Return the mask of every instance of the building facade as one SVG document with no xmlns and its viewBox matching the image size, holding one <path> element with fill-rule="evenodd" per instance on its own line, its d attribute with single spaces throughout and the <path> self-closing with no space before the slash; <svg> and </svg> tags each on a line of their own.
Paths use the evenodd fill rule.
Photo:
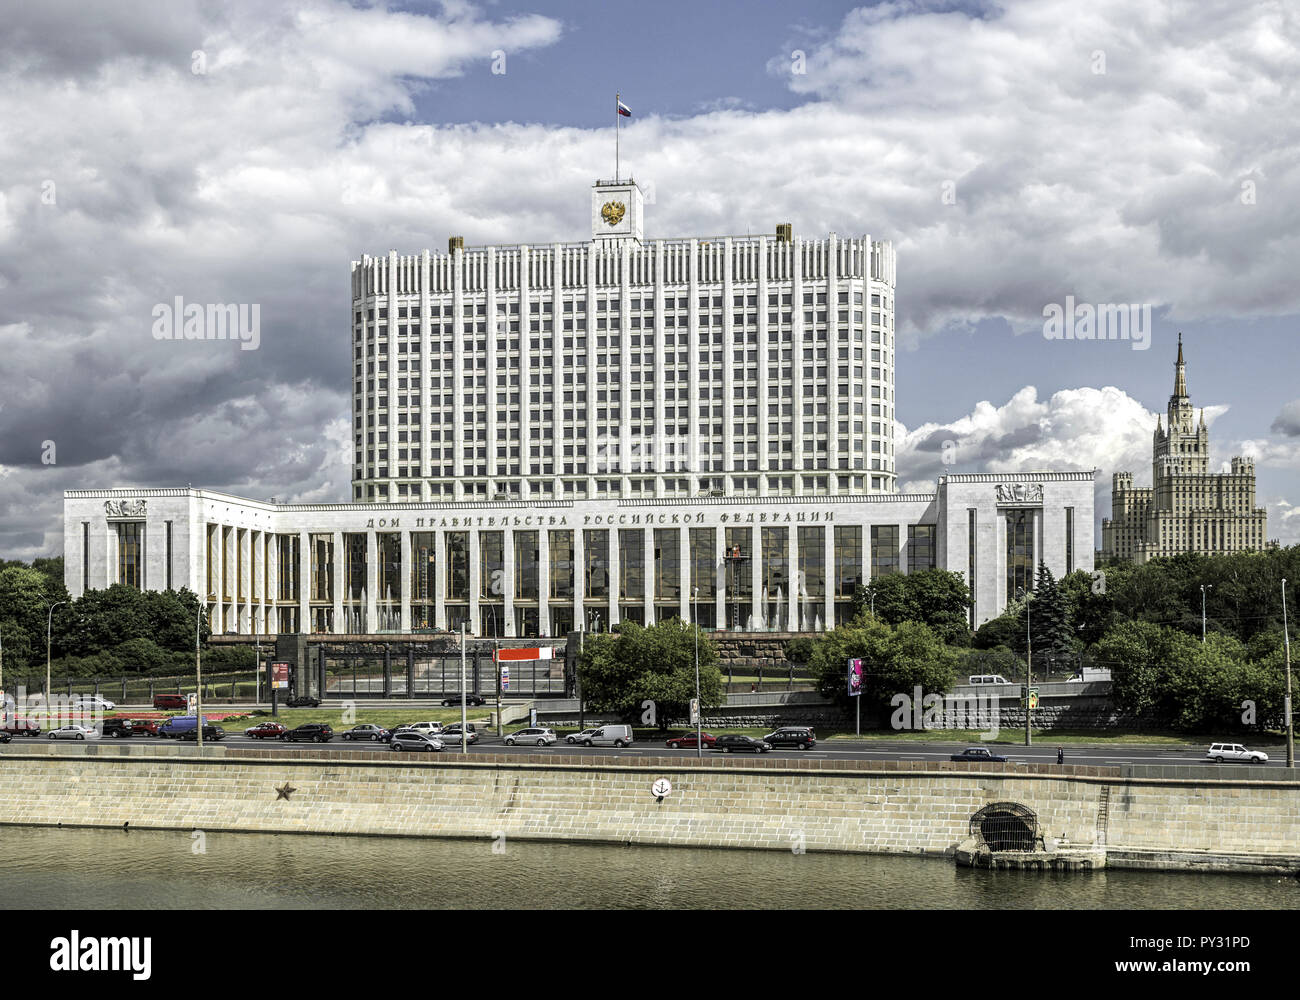
<svg viewBox="0 0 1300 1000">
<path fill-rule="evenodd" d="M 65 574 L 71 595 L 120 583 L 155 590 L 189 588 L 205 602 L 213 632 L 374 634 L 467 628 L 473 635 L 552 636 L 629 620 L 644 624 L 676 616 L 710 627 L 744 631 L 818 631 L 845 621 L 856 586 L 886 574 L 942 568 L 960 573 L 973 588 L 972 625 L 994 618 L 1018 590 L 1031 586 L 1040 559 L 1057 575 L 1093 567 L 1093 473 L 945 475 L 934 493 L 855 496 L 524 501 L 312 504 L 273 504 L 194 489 L 125 489 L 70 491 L 65 495 Z"/>
<path fill-rule="evenodd" d="M 1253 459 L 1234 456 L 1228 473 L 1209 472 L 1209 438 L 1203 410 L 1198 419 L 1188 394 L 1185 363 L 1180 333 L 1173 392 L 1167 406 L 1167 427 L 1159 419 L 1153 436 L 1152 487 L 1134 487 L 1132 472 L 1120 472 L 1113 475 L 1112 518 L 1102 520 L 1103 556 L 1141 562 L 1182 553 L 1218 554 L 1266 548 L 1267 510 L 1256 507 L 1256 485 Z"/>
<path fill-rule="evenodd" d="M 894 253 L 891 243 L 859 238 L 798 239 L 785 224 L 773 236 L 643 239 L 643 193 L 634 181 L 597 182 L 591 192 L 591 239 L 586 242 L 469 248 L 452 236 L 447 253 L 362 258 L 352 264 L 353 500 L 527 500 L 892 493 L 896 489 L 894 429 Z"/>
<path fill-rule="evenodd" d="M 76 490 L 65 493 L 65 575 L 72 596 L 119 583 L 146 589 L 188 589 L 201 596 L 214 633 L 355 635 L 467 629 L 477 635 L 552 636 L 629 621 L 649 623 L 673 616 L 738 631 L 817 631 L 845 620 L 856 586 L 889 573 L 944 568 L 961 574 L 972 588 L 971 626 L 997 616 L 1018 590 L 1031 587 L 1040 559 L 1057 575 L 1093 567 L 1093 472 L 944 475 L 931 493 L 897 494 L 894 443 L 894 253 L 891 245 L 862 238 L 802 241 L 784 224 L 769 236 L 645 241 L 642 193 L 634 182 L 597 182 L 591 193 L 592 238 L 585 243 L 467 249 L 454 237 L 447 255 L 367 257 L 352 265 L 353 502 L 280 505 L 195 489 Z"/>
</svg>

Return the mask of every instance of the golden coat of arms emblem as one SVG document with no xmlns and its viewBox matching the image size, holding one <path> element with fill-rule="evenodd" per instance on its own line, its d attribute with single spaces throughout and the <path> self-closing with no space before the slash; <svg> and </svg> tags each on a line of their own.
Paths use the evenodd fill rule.
<svg viewBox="0 0 1300 1000">
<path fill-rule="evenodd" d="M 623 220 L 626 210 L 626 206 L 620 202 L 607 202 L 602 206 L 601 213 L 602 219 L 610 226 L 616 226 Z"/>
</svg>

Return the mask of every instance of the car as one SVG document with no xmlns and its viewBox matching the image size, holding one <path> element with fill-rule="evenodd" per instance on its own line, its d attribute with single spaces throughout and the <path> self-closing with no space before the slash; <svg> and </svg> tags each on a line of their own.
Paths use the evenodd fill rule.
<svg viewBox="0 0 1300 1000">
<path fill-rule="evenodd" d="M 984 674 L 982 675 L 968 675 L 968 682 L 971 685 L 986 684 L 1008 684 L 1013 683 L 1000 675 L 994 674 Z"/>
<path fill-rule="evenodd" d="M 725 753 L 738 752 L 747 752 L 764 753 L 768 752 L 773 748 L 766 741 L 739 734 L 726 734 L 716 737 L 713 747 L 714 751 L 721 751 Z"/>
<path fill-rule="evenodd" d="M 552 729 L 532 727 L 516 731 L 506 736 L 503 742 L 508 746 L 513 746 L 517 743 L 534 744 L 538 746 L 548 746 L 554 744 L 557 739 Z"/>
<path fill-rule="evenodd" d="M 443 729 L 443 723 L 436 721 L 428 721 L 411 724 L 406 728 L 430 735 L 435 735 L 440 733 Z"/>
<path fill-rule="evenodd" d="M 245 729 L 244 735 L 255 739 L 280 738 L 287 730 L 286 726 L 279 722 L 267 721 Z"/>
<path fill-rule="evenodd" d="M 629 746 L 634 740 L 632 729 L 630 725 L 620 724 L 603 725 L 580 741 L 583 746 L 609 746 L 620 747 Z"/>
<path fill-rule="evenodd" d="M 666 743 L 666 747 L 677 749 L 697 749 L 697 734 L 693 732 L 683 735 L 668 739 Z M 704 747 L 712 749 L 716 741 L 716 737 L 712 734 L 705 732 L 698 736 Z"/>
<path fill-rule="evenodd" d="M 159 737 L 159 721 L 150 719 L 131 719 L 132 736 L 139 735 L 149 737 Z"/>
<path fill-rule="evenodd" d="M 421 751 L 425 752 L 440 751 L 444 749 L 444 742 L 437 737 L 413 730 L 407 730 L 392 734 L 390 742 L 391 749 L 396 752 L 411 751 Z"/>
<path fill-rule="evenodd" d="M 195 728 L 196 724 L 195 716 L 189 715 L 187 716 L 174 716 L 167 719 L 158 729 L 158 736 L 165 738 L 178 738 L 191 731 Z M 203 721 L 206 726 L 208 721 L 205 715 Z"/>
<path fill-rule="evenodd" d="M 342 739 L 347 741 L 364 740 L 375 742 L 387 741 L 390 735 L 389 731 L 373 724 L 362 724 L 342 733 Z"/>
<path fill-rule="evenodd" d="M 113 711 L 117 708 L 115 703 L 98 695 L 79 695 L 72 700 L 71 706 L 82 710 L 101 711 Z"/>
<path fill-rule="evenodd" d="M 460 724 L 454 724 L 445 728 L 438 733 L 437 737 L 446 743 L 453 743 L 459 746 L 462 742 L 462 736 Z M 477 743 L 480 738 L 478 733 L 471 724 L 468 729 L 466 742 L 471 745 Z"/>
<path fill-rule="evenodd" d="M 1219 743 L 1213 743 L 1207 752 L 1207 759 L 1211 759 L 1219 763 L 1230 761 L 1253 763 L 1263 763 L 1269 760 L 1268 755 L 1260 751 L 1251 751 L 1241 744 Z"/>
<path fill-rule="evenodd" d="M 12 741 L 12 736 L 7 732 L 0 730 L 0 744 L 6 744 Z"/>
<path fill-rule="evenodd" d="M 133 734 L 134 728 L 131 719 L 113 718 L 103 719 L 100 728 L 101 735 L 105 737 L 122 738 L 130 738 Z"/>
<path fill-rule="evenodd" d="M 224 739 L 226 734 L 223 728 L 212 724 L 205 724 L 203 728 L 203 737 L 204 741 L 218 741 Z M 179 734 L 178 739 L 197 742 L 197 726 Z"/>
<path fill-rule="evenodd" d="M 813 727 L 803 726 L 788 726 L 779 728 L 762 738 L 773 747 L 790 746 L 806 750 L 810 749 L 816 745 L 816 737 Z"/>
<path fill-rule="evenodd" d="M 589 728 L 576 733 L 569 734 L 565 738 L 567 743 L 572 744 L 582 744 L 586 738 L 596 734 L 599 730 L 596 728 Z"/>
<path fill-rule="evenodd" d="M 961 752 L 950 755 L 950 760 L 958 762 L 1008 762 L 1006 757 L 994 754 L 986 747 L 970 747 Z"/>
<path fill-rule="evenodd" d="M 156 709 L 184 709 L 188 708 L 188 703 L 186 695 L 176 694 L 160 694 L 153 697 L 153 707 Z"/>
<path fill-rule="evenodd" d="M 307 695 L 292 695 L 285 702 L 286 706 L 291 708 L 298 707 L 319 707 L 320 703 L 320 699 Z"/>
<path fill-rule="evenodd" d="M 40 735 L 42 731 L 40 726 L 25 719 L 8 719 L 0 731 L 8 736 L 19 735 L 32 737 Z"/>
<path fill-rule="evenodd" d="M 471 693 L 467 693 L 464 699 L 464 704 L 475 706 L 482 706 L 486 704 L 486 700 L 482 695 Z M 443 699 L 441 705 L 445 707 L 453 707 L 462 705 L 462 699 L 460 695 L 455 695 Z"/>
<path fill-rule="evenodd" d="M 306 723 L 292 730 L 288 730 L 279 736 L 280 740 L 290 742 L 308 741 L 317 742 L 328 742 L 333 736 L 333 730 L 328 724 L 318 723 Z"/>
<path fill-rule="evenodd" d="M 80 740 L 99 738 L 99 733 L 94 729 L 78 725 L 71 725 L 52 730 L 48 733 L 49 738 L 53 740 L 71 739 Z"/>
</svg>

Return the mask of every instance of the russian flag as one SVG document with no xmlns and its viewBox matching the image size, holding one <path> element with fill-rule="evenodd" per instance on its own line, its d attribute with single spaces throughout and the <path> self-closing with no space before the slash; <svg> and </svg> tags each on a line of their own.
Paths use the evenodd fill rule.
<svg viewBox="0 0 1300 1000">
<path fill-rule="evenodd" d="M 631 111 L 621 100 L 617 100 L 617 111 L 620 116 L 631 117 Z"/>
</svg>

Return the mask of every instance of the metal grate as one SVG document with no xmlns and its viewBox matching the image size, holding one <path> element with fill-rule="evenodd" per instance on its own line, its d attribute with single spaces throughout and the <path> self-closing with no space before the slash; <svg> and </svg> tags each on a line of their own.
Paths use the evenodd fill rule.
<svg viewBox="0 0 1300 1000">
<path fill-rule="evenodd" d="M 1019 803 L 1002 802 L 988 805 L 975 814 L 970 820 L 970 833 L 995 852 L 1004 851 L 1033 852 L 1038 835 L 1038 825 L 1035 813 Z"/>
</svg>

